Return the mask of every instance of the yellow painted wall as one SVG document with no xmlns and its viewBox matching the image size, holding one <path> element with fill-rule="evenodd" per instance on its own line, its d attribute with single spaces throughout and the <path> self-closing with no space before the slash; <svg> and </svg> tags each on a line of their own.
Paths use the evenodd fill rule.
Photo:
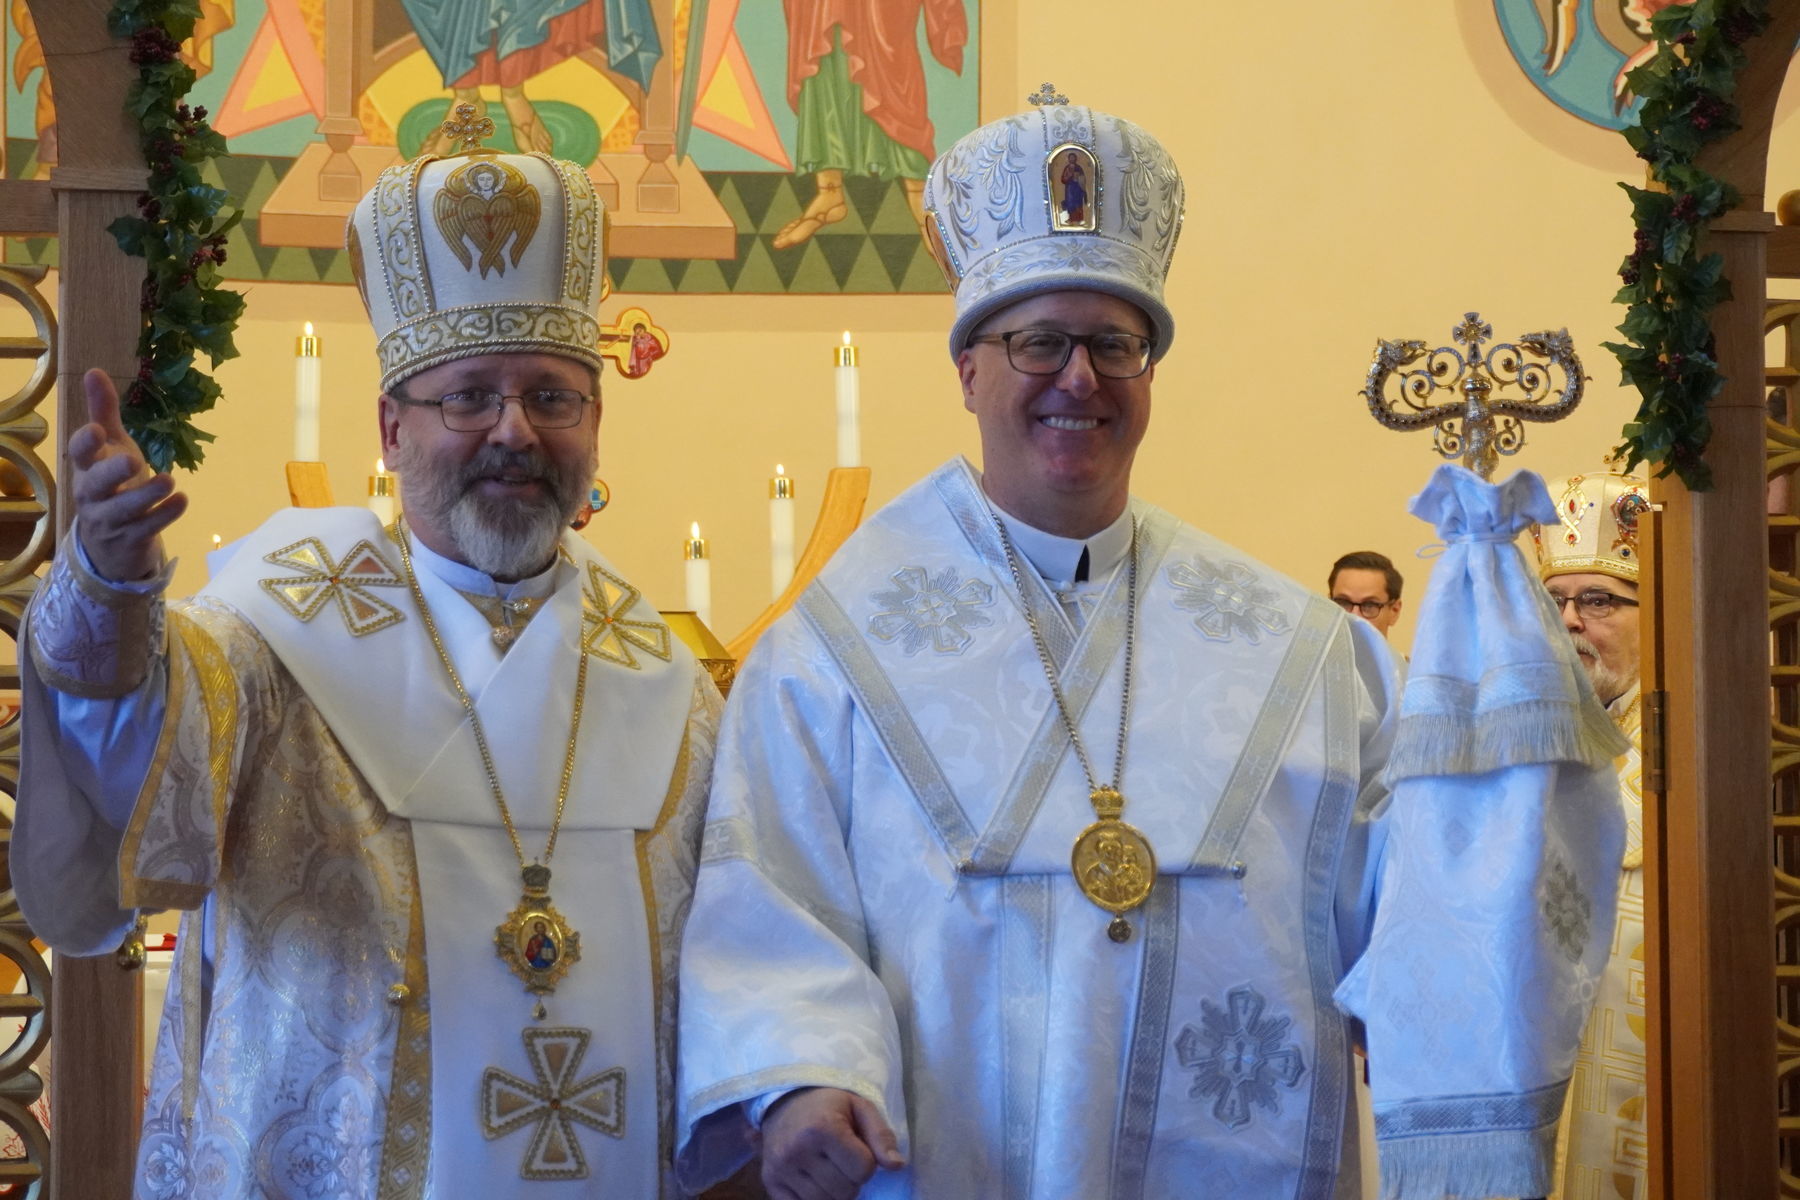
<svg viewBox="0 0 1800 1200">
<path fill-rule="evenodd" d="M 1559 426 L 1533 428 L 1517 464 L 1551 475 L 1593 467 L 1636 405 L 1599 342 L 1614 335 L 1616 267 L 1631 243 L 1627 204 L 1614 181 L 1641 175 L 1622 139 L 1582 124 L 1539 96 L 1513 66 L 1485 1 L 1412 0 L 1374 6 L 1227 4 L 1158 0 L 1108 10 L 1070 0 L 989 0 L 985 5 L 984 115 L 1011 112 L 1045 78 L 1074 98 L 1138 120 L 1169 144 L 1190 182 L 1187 222 L 1169 286 L 1179 339 L 1155 378 L 1156 411 L 1134 490 L 1320 587 L 1329 561 L 1346 549 L 1379 548 L 1401 561 L 1415 606 L 1428 566 L 1411 556 L 1431 533 L 1403 509 L 1435 464 L 1426 435 L 1389 433 L 1371 421 L 1356 394 L 1377 336 L 1447 338 L 1464 309 L 1478 308 L 1503 336 L 1566 324 L 1595 377 L 1581 411 Z M 680 542 L 689 520 L 699 520 L 715 552 L 715 622 L 728 638 L 767 600 L 766 480 L 778 460 L 799 480 L 802 539 L 834 453 L 831 345 L 847 327 L 863 348 L 864 454 L 883 502 L 950 454 L 978 450 L 943 344 L 951 309 L 948 297 L 619 297 L 605 311 L 641 302 L 674 334 L 674 350 L 642 383 L 607 376 L 601 464 L 615 500 L 588 532 L 663 607 L 681 606 Z M 228 399 L 205 423 L 220 437 L 203 471 L 187 483 L 194 509 L 170 536 L 182 592 L 200 586 L 209 535 L 238 536 L 284 500 L 281 466 L 290 453 L 293 340 L 303 319 L 315 320 L 326 343 L 324 457 L 342 500 L 359 497 L 376 452 L 373 341 L 350 288 L 256 283 L 238 342 L 245 355 L 219 371 Z M 1800 147 L 1784 148 L 1778 131 L 1771 195 L 1800 182 Z M 1396 637 L 1410 639 L 1410 608 Z"/>
</svg>

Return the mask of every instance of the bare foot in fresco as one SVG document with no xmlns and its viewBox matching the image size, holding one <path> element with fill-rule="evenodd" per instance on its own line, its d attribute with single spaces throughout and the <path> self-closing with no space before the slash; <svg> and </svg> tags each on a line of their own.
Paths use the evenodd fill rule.
<svg viewBox="0 0 1800 1200">
<path fill-rule="evenodd" d="M 827 169 L 816 174 L 818 192 L 799 218 L 785 224 L 772 240 L 772 248 L 779 250 L 802 244 L 811 238 L 823 227 L 843 220 L 848 214 L 843 182 L 843 172 L 838 169 Z"/>
<path fill-rule="evenodd" d="M 522 86 L 502 87 L 502 102 L 512 128 L 514 142 L 521 153 L 541 152 L 547 154 L 553 152 L 553 139 L 531 102 L 525 95 Z"/>
</svg>

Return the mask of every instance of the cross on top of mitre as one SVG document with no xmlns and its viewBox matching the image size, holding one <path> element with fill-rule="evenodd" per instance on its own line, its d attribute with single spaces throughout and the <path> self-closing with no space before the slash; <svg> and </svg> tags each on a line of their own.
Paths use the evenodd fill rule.
<svg viewBox="0 0 1800 1200">
<path fill-rule="evenodd" d="M 495 136 L 496 130 L 495 122 L 489 117 L 476 115 L 477 109 L 475 103 L 464 101 L 455 106 L 452 119 L 442 123 L 441 130 L 455 141 L 452 153 L 468 153 L 482 150 L 481 140 Z"/>
<path fill-rule="evenodd" d="M 1055 105 L 1067 105 L 1069 101 L 1067 96 L 1057 91 L 1052 83 L 1045 81 L 1037 92 L 1028 95 L 1027 102 L 1034 106 Z"/>
</svg>

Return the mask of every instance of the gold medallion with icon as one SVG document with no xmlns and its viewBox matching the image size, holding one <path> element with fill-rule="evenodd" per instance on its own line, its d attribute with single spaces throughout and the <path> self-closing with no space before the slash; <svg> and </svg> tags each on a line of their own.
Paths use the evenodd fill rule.
<svg viewBox="0 0 1800 1200">
<path fill-rule="evenodd" d="M 541 995 L 550 993 L 580 956 L 579 933 L 574 930 L 551 902 L 548 894 L 549 868 L 532 863 L 522 871 L 525 889 L 519 904 L 496 930 L 495 943 L 499 956 L 524 983 L 528 992 Z"/>
<path fill-rule="evenodd" d="M 1154 851 L 1144 834 L 1134 826 L 1119 819 L 1124 802 L 1115 789 L 1104 787 L 1094 790 L 1090 800 L 1099 819 L 1084 828 L 1074 841 L 1071 853 L 1072 874 L 1084 895 L 1095 905 L 1115 915 L 1107 933 L 1117 942 L 1130 937 L 1130 927 L 1123 914 L 1142 905 L 1151 893 L 1157 870 Z"/>
</svg>

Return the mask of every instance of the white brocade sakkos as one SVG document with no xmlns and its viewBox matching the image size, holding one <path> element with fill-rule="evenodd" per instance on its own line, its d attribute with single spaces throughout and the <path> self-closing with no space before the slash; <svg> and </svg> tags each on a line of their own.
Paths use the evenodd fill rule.
<svg viewBox="0 0 1800 1200">
<path fill-rule="evenodd" d="M 879 1105 L 900 1136 L 909 1165 L 865 1184 L 864 1197 L 1352 1197 L 1360 1192 L 1350 1095 L 1352 1030 L 1333 994 L 1364 953 L 1384 894 L 1391 806 L 1379 781 L 1399 704 L 1394 661 L 1374 628 L 1161 511 L 1136 503 L 1141 591 L 1123 814 L 1155 847 L 1160 875 L 1128 943 L 1117 944 L 1070 874 L 1070 842 L 1092 820 L 1087 787 L 1052 703 L 974 469 L 956 460 L 870 518 L 744 665 L 724 725 L 682 973 L 679 1172 L 690 1187 L 724 1176 L 749 1152 L 746 1124 L 771 1092 L 820 1084 L 854 1091 Z M 1480 1094 L 1413 1094 L 1413 1117 L 1488 1138 L 1470 1172 L 1541 1180 L 1569 1066 L 1535 1010 L 1448 1011 L 1437 994 L 1382 997 L 1387 1061 L 1435 1050 L 1431 1035 L 1478 1017 L 1511 1053 L 1475 1057 L 1488 1068 Z M 1118 569 L 1079 629 L 1034 572 L 1023 582 L 1087 746 L 1110 747 L 1119 722 L 1127 573 Z M 1520 961 L 1558 935 L 1538 915 L 1486 933 Z M 1416 1125 L 1382 1148 L 1384 1165 L 1434 1157 Z M 1475 856 L 1483 826 L 1508 819 L 1500 807 L 1467 816 Z M 1546 996 L 1559 1021 L 1582 999 Z"/>
<path fill-rule="evenodd" d="M 1646 1034 L 1640 692 L 1636 686 L 1608 707 L 1631 746 L 1618 763 L 1621 802 L 1624 806 L 1627 832 L 1615 930 L 1606 970 L 1578 1052 L 1558 1144 L 1557 1189 L 1552 1200 L 1643 1200 L 1647 1193 Z"/>
<path fill-rule="evenodd" d="M 415 549 L 420 587 L 481 714 L 528 857 L 541 852 L 551 821 L 581 653 L 592 654 L 574 779 L 552 866 L 554 901 L 580 936 L 580 956 L 534 1023 L 531 998 L 495 952 L 495 929 L 520 900 L 519 871 L 463 713 L 401 576 L 396 545 L 365 510 L 286 510 L 249 537 L 203 596 L 167 605 L 165 638 L 120 645 L 151 662 L 144 684 L 123 694 L 84 688 L 73 666 L 107 659 L 107 646 L 83 648 L 81 626 L 103 642 L 108 630 L 93 579 L 62 558 L 31 614 L 34 656 L 26 662 L 26 758 L 13 867 L 32 928 L 61 950 L 109 952 L 140 908 L 187 908 L 151 1080 L 135 1195 L 150 1200 L 178 1197 L 675 1196 L 670 1174 L 675 962 L 693 878 L 719 699 L 703 671 L 642 600 L 592 586 L 612 571 L 582 540 L 567 534 L 542 608 L 501 658 L 484 617 Z M 104 794 L 132 765 L 80 739 L 147 720 L 155 754 L 122 834 L 109 823 Z M 627 617 L 663 633 L 624 655 L 606 633 Z M 496 1132 L 492 1100 L 541 1099 Z M 554 1099 L 587 1104 L 573 1120 Z"/>
</svg>

